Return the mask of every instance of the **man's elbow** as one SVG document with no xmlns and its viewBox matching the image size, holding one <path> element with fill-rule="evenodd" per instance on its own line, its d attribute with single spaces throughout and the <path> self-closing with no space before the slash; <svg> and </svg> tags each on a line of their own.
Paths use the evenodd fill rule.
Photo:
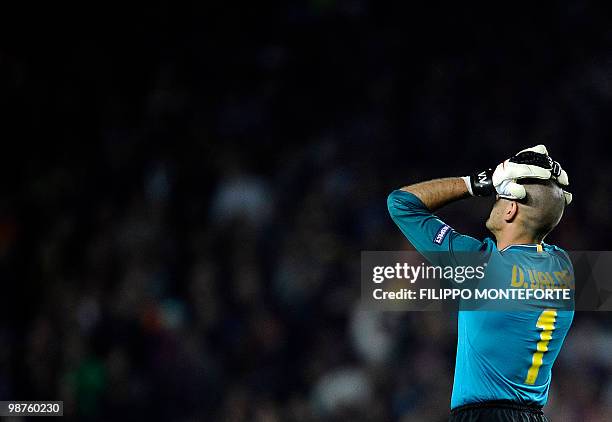
<svg viewBox="0 0 612 422">
<path fill-rule="evenodd" d="M 420 215 L 424 212 L 430 213 L 429 212 L 419 199 L 419 198 L 410 192 L 398 189 L 390 193 L 387 198 L 387 206 L 389 213 L 394 220 L 401 218 L 405 218 L 412 215 Z"/>
<path fill-rule="evenodd" d="M 390 216 L 395 219 L 401 211 L 405 206 L 401 198 L 402 192 L 401 190 L 395 190 L 388 195 L 387 200 L 387 206 Z"/>
</svg>

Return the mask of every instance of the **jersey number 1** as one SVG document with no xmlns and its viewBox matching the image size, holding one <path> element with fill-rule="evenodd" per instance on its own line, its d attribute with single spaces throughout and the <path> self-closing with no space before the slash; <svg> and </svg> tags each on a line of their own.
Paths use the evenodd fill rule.
<svg viewBox="0 0 612 422">
<path fill-rule="evenodd" d="M 532 357 L 532 364 L 528 371 L 527 375 L 525 379 L 525 384 L 531 385 L 535 384 L 541 365 L 542 367 L 544 353 L 548 351 L 548 347 L 549 343 L 552 338 L 552 332 L 554 332 L 557 313 L 554 309 L 545 309 L 540 315 L 535 326 L 543 331 L 540 332 L 539 340 L 537 343 L 537 347 Z"/>
</svg>

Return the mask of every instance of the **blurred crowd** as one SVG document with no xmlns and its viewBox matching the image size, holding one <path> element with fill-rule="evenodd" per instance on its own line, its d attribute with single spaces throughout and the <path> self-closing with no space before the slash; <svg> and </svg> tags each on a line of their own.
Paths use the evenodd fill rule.
<svg viewBox="0 0 612 422">
<path fill-rule="evenodd" d="M 0 195 L 0 264 L 4 288 L 0 329 L 0 399 L 64 400 L 65 414 L 81 420 L 276 421 L 441 421 L 448 417 L 456 341 L 456 315 L 440 313 L 375 313 L 359 307 L 360 251 L 410 249 L 387 215 L 386 198 L 391 190 L 422 179 L 466 174 L 497 162 L 527 146 L 542 142 L 569 173 L 574 201 L 549 241 L 570 250 L 607 250 L 611 233 L 608 142 L 612 124 L 612 28 L 594 6 L 572 1 L 559 9 L 479 18 L 462 9 L 448 10 L 356 0 L 314 0 L 276 5 L 175 6 L 162 2 L 146 10 L 100 11 L 101 19 L 115 17 L 112 25 L 75 21 L 78 35 L 60 19 L 55 31 L 26 34 L 18 45 L 0 50 L 3 96 L 0 107 L 7 118 L 5 142 L 18 150 L 1 158 L 3 191 Z M 547 413 L 553 421 L 610 421 L 612 417 L 612 331 L 608 313 L 579 313 L 555 367 Z M 491 200 L 475 199 L 451 206 L 441 214 L 456 229 L 482 238 Z"/>
</svg>

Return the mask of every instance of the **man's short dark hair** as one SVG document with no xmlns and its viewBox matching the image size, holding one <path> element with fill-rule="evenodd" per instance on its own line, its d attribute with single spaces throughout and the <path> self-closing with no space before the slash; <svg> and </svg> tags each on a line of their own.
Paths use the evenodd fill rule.
<svg viewBox="0 0 612 422">
<path fill-rule="evenodd" d="M 525 228 L 539 240 L 541 240 L 557 226 L 563 214 L 565 206 L 565 201 L 562 189 L 553 180 L 529 179 L 523 179 L 520 183 L 525 186 L 527 195 L 524 199 L 520 201 L 519 212 L 520 221 L 524 224 Z"/>
</svg>

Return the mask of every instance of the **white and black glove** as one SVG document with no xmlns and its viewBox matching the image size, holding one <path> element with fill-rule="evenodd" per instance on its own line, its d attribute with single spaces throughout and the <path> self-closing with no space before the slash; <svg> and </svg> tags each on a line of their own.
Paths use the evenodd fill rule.
<svg viewBox="0 0 612 422">
<path fill-rule="evenodd" d="M 523 150 L 498 165 L 495 170 L 488 169 L 463 178 L 471 194 L 475 196 L 488 196 L 496 194 L 503 198 L 516 200 L 525 198 L 526 194 L 525 187 L 516 181 L 520 179 L 532 178 L 546 180 L 553 179 L 563 188 L 569 185 L 567 173 L 561 168 L 560 164 L 549 157 L 546 147 L 542 144 Z M 564 190 L 566 206 L 572 201 L 572 194 Z"/>
</svg>

